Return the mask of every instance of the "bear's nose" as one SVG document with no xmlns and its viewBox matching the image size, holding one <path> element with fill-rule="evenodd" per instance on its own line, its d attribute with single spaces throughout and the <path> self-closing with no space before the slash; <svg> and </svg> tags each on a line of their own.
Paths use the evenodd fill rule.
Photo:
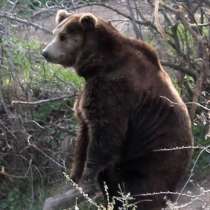
<svg viewBox="0 0 210 210">
<path fill-rule="evenodd" d="M 47 61 L 49 58 L 49 53 L 45 50 L 42 51 L 42 55 Z"/>
</svg>

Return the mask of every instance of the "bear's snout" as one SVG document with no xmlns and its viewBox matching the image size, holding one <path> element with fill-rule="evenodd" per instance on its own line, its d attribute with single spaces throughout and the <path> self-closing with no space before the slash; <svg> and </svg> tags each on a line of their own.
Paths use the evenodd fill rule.
<svg viewBox="0 0 210 210">
<path fill-rule="evenodd" d="M 49 53 L 45 50 L 42 51 L 42 55 L 48 62 L 49 58 Z"/>
</svg>

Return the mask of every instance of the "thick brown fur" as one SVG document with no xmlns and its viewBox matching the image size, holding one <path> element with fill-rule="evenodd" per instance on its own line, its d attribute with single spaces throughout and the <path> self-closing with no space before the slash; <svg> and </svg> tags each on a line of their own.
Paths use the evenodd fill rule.
<svg viewBox="0 0 210 210">
<path fill-rule="evenodd" d="M 73 167 L 71 174 L 72 179 L 81 184 L 88 183 L 90 187 L 98 181 L 103 191 L 103 181 L 107 183 L 111 196 L 118 196 L 118 184 L 121 184 L 123 190 L 132 194 L 138 202 L 138 209 L 149 210 L 159 210 L 165 206 L 164 195 L 150 196 L 143 196 L 139 194 L 146 193 L 176 191 L 178 183 L 185 175 L 191 159 L 192 149 L 169 151 L 170 152 L 157 151 L 158 149 L 179 147 L 192 145 L 191 124 L 187 109 L 174 87 L 168 75 L 163 69 L 155 52 L 150 46 L 141 41 L 124 37 L 112 25 L 97 17 L 88 16 L 82 21 L 84 14 L 76 14 L 68 17 L 63 24 L 59 23 L 59 34 L 74 25 L 82 37 L 83 42 L 74 54 L 74 58 L 69 65 L 73 66 L 78 74 L 86 79 L 85 86 L 75 105 L 75 110 L 80 126 L 77 138 L 77 142 Z M 68 67 L 68 53 L 65 62 L 57 62 Z"/>
</svg>

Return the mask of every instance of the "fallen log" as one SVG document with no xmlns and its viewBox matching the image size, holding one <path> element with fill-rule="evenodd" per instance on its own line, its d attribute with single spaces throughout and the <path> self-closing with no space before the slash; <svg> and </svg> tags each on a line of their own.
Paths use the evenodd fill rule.
<svg viewBox="0 0 210 210">
<path fill-rule="evenodd" d="M 57 210 L 69 208 L 73 207 L 76 203 L 78 204 L 86 200 L 91 204 L 95 206 L 99 209 L 100 207 L 94 200 L 102 195 L 102 193 L 90 191 L 87 193 L 84 192 L 84 189 L 78 186 L 77 185 L 76 189 L 71 189 L 63 193 L 55 195 L 55 196 L 47 198 L 44 203 L 43 210 Z"/>
</svg>

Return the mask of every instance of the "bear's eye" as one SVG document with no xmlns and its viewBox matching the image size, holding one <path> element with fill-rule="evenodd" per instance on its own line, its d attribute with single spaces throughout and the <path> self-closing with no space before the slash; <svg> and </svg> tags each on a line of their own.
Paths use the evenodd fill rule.
<svg viewBox="0 0 210 210">
<path fill-rule="evenodd" d="M 59 38 L 61 42 L 62 41 L 65 41 L 66 39 L 66 35 L 64 34 L 60 34 Z"/>
<path fill-rule="evenodd" d="M 66 30 L 68 34 L 74 34 L 78 33 L 80 28 L 78 24 L 74 23 L 76 24 L 71 24 L 67 26 Z"/>
</svg>

